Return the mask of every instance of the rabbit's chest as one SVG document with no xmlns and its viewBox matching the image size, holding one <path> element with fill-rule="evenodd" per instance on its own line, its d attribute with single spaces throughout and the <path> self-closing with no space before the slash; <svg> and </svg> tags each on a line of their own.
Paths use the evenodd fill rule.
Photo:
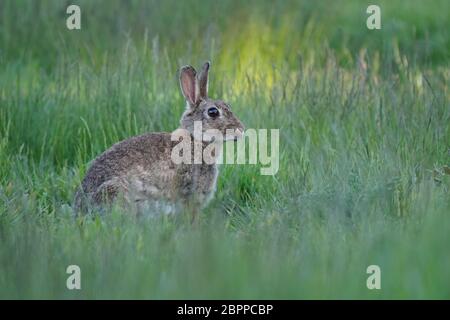
<svg viewBox="0 0 450 320">
<path fill-rule="evenodd" d="M 206 205 L 213 195 L 215 191 L 218 173 L 218 169 L 216 165 L 210 165 L 203 164 L 199 165 L 190 165 L 182 167 L 178 175 L 177 187 L 179 195 L 187 200 L 192 200 L 202 206 Z"/>
<path fill-rule="evenodd" d="M 194 188 L 194 192 L 201 194 L 207 194 L 215 192 L 217 178 L 218 174 L 218 170 L 216 165 L 200 165 L 194 169 L 194 182 L 193 180 Z"/>
</svg>

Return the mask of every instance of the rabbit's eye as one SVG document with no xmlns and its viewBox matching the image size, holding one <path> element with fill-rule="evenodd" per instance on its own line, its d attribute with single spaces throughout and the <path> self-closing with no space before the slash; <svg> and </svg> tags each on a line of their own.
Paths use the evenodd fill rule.
<svg viewBox="0 0 450 320">
<path fill-rule="evenodd" d="M 215 107 L 212 107 L 207 110 L 208 117 L 209 115 L 211 118 L 215 118 L 219 116 L 220 114 L 219 110 Z"/>
</svg>

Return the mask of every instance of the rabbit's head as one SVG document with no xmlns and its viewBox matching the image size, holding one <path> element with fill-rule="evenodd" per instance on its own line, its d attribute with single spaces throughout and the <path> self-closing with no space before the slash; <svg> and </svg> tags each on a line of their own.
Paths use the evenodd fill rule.
<svg viewBox="0 0 450 320">
<path fill-rule="evenodd" d="M 180 75 L 180 85 L 182 93 L 186 100 L 186 110 L 182 116 L 180 123 L 182 128 L 188 130 L 195 139 L 210 140 L 211 138 L 208 132 L 214 131 L 221 133 L 223 140 L 236 140 L 242 137 L 244 130 L 244 125 L 232 112 L 229 104 L 221 100 L 213 100 L 208 98 L 208 75 L 210 63 L 206 62 L 198 75 L 196 71 L 192 66 L 185 66 L 181 68 Z M 202 137 L 198 137 L 194 129 L 194 123 L 201 123 L 202 133 Z M 216 134 L 213 139 L 217 139 Z"/>
</svg>

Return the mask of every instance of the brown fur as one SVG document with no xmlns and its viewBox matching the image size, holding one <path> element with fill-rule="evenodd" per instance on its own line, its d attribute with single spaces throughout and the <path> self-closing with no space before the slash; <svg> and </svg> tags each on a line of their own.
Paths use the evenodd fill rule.
<svg viewBox="0 0 450 320">
<path fill-rule="evenodd" d="M 121 194 L 126 204 L 135 207 L 137 214 L 146 211 L 164 211 L 164 207 L 169 207 L 171 213 L 181 208 L 200 208 L 205 206 L 214 194 L 218 172 L 217 164 L 175 164 L 171 158 L 172 148 L 179 142 L 171 140 L 171 133 L 149 133 L 131 138 L 117 143 L 94 160 L 75 196 L 74 202 L 76 210 L 86 212 L 92 207 L 100 207 L 111 203 Z M 187 107 L 180 121 L 180 129 L 184 129 L 185 134 L 190 134 L 194 144 L 193 125 L 194 121 L 202 121 L 203 130 L 212 129 L 217 129 L 224 134 L 226 129 L 239 129 L 242 133 L 244 128 L 241 122 L 233 115 L 228 104 L 220 100 L 209 100 L 207 94 L 209 63 L 205 63 L 201 73 L 197 76 L 195 69 L 189 66 L 183 67 L 180 73 L 180 81 L 181 89 L 187 103 Z M 216 107 L 220 112 L 220 116 L 214 119 L 208 116 L 207 110 L 212 107 Z M 205 149 L 209 142 L 200 142 Z M 215 144 L 222 144 L 218 140 Z"/>
</svg>

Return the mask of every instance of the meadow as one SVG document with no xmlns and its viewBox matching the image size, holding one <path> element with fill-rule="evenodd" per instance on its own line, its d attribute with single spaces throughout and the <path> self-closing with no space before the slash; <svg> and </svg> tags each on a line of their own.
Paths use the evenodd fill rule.
<svg viewBox="0 0 450 320">
<path fill-rule="evenodd" d="M 401 299 L 450 299 L 450 65 L 450 5 L 448 1 L 376 1 L 382 12 L 382 30 L 367 30 L 367 5 L 364 1 L 296 1 L 292 0 L 150 1 L 73 1 L 81 7 L 82 30 L 66 29 L 66 1 L 0 0 L 0 299 L 67 299 Z M 258 165 L 221 165 L 216 196 L 194 225 L 184 218 L 136 219 L 116 208 L 106 215 L 73 219 L 71 207 L 73 196 L 92 159 L 119 140 L 146 132 L 175 130 L 184 107 L 176 72 L 185 63 L 199 67 L 206 59 L 211 61 L 210 96 L 227 100 L 247 128 L 280 129 L 280 165 L 276 176 L 262 176 Z M 81 290 L 66 289 L 67 265 L 78 265 L 81 269 Z M 368 265 L 381 266 L 381 290 L 369 290 L 366 285 Z"/>
</svg>

